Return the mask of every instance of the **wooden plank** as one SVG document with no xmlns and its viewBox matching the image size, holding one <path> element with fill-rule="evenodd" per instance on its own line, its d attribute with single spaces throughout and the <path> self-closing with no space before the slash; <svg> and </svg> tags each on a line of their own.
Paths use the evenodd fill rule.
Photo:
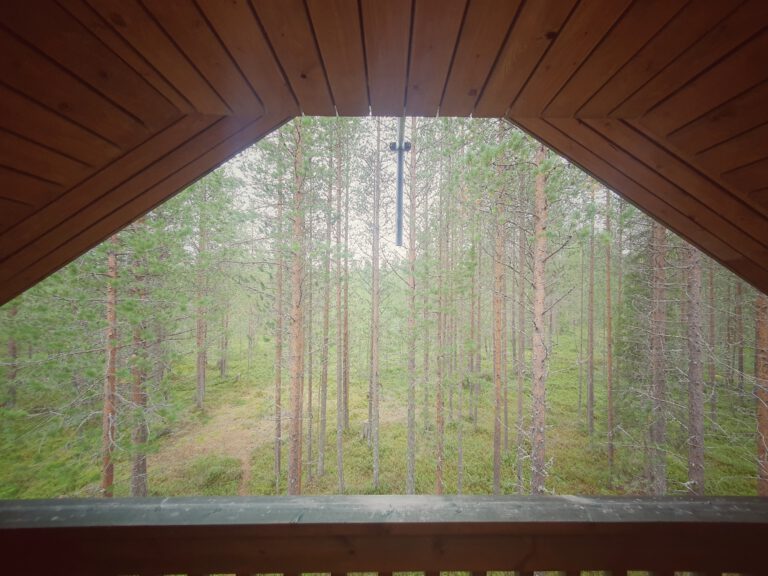
<svg viewBox="0 0 768 576">
<path fill-rule="evenodd" d="M 146 138 L 147 132 L 141 123 L 50 60 L 0 29 L 0 70 L 3 82 L 36 101 L 87 128 L 121 149 L 125 149 Z M 56 89 L 50 90 L 53 85 Z"/>
<path fill-rule="evenodd" d="M 597 134 L 614 144 L 615 150 L 606 151 L 604 159 L 614 163 L 630 176 L 661 193 L 694 221 L 716 231 L 720 237 L 744 255 L 759 263 L 768 263 L 768 249 L 764 232 L 768 223 L 768 218 L 708 179 L 636 131 L 619 121 L 612 119 L 589 119 L 582 122 L 568 120 L 558 121 L 561 126 L 566 125 L 570 134 L 579 133 L 583 144 L 601 146 Z M 595 133 L 585 130 L 582 126 L 589 126 Z"/>
<path fill-rule="evenodd" d="M 540 115 L 547 105 L 589 55 L 627 8 L 630 0 L 615 0 L 609 3 L 597 2 L 589 2 L 581 3 L 577 6 L 530 78 L 510 107 L 511 115 L 528 116 Z"/>
<path fill-rule="evenodd" d="M 768 82 L 764 82 L 748 91 L 711 111 L 695 121 L 669 134 L 666 141 L 675 147 L 692 155 L 697 154 L 722 143 L 768 121 L 768 108 L 765 104 L 768 100 Z"/>
<path fill-rule="evenodd" d="M 736 189 L 748 195 L 753 192 L 765 189 L 768 184 L 768 158 L 764 157 L 763 158 L 727 172 L 721 176 L 726 183 Z M 767 151 L 763 149 L 763 156 Z"/>
<path fill-rule="evenodd" d="M 0 196 L 37 208 L 42 206 L 55 198 L 65 190 L 62 186 L 54 182 L 43 179 L 39 175 L 26 174 L 5 166 L 0 165 Z"/>
<path fill-rule="evenodd" d="M 606 111 L 612 112 L 620 104 L 662 70 L 737 7 L 740 0 L 690 2 L 647 44 L 601 87 L 577 113 L 579 117 L 603 117 Z"/>
<path fill-rule="evenodd" d="M 368 91 L 360 16 L 357 0 L 309 0 L 307 4 L 313 27 L 326 71 L 337 113 L 343 116 L 366 116 L 369 111 Z"/>
<path fill-rule="evenodd" d="M 474 110 L 475 117 L 503 117 L 536 67 L 541 58 L 546 52 L 560 32 L 574 5 L 576 0 L 543 0 L 535 2 L 525 2 L 522 7 L 513 27 L 480 95 Z"/>
<path fill-rule="evenodd" d="M 227 106 L 189 60 L 178 48 L 149 12 L 136 0 L 89 0 L 90 4 L 113 29 L 136 50 L 172 85 L 190 102 L 195 110 L 201 114 L 224 115 L 230 112 Z"/>
<path fill-rule="evenodd" d="M 401 116 L 404 111 L 409 42 L 409 34 L 411 23 L 411 0 L 392 0 L 385 2 L 378 0 L 361 0 L 361 7 L 368 76 L 369 95 L 372 115 L 381 116 Z"/>
<path fill-rule="evenodd" d="M 294 102 L 298 114 L 298 105 L 287 81 L 280 68 L 247 0 L 234 0 L 227 2 L 216 0 L 198 0 L 197 4 L 201 9 L 223 43 L 257 94 L 264 106 L 266 115 L 277 110 L 284 110 L 287 102 Z"/>
<path fill-rule="evenodd" d="M 103 43 L 103 45 L 117 55 L 169 101 L 181 114 L 188 114 L 194 111 L 192 106 L 188 100 L 166 79 L 128 42 L 84 0 L 57 0 L 60 6 L 66 10 Z"/>
<path fill-rule="evenodd" d="M 8 167 L 30 175 L 38 176 L 48 181 L 57 183 L 63 186 L 70 186 L 91 172 L 90 166 L 7 131 L 0 130 L 0 156 L 2 163 Z"/>
<path fill-rule="evenodd" d="M 553 497 L 550 504 L 539 498 L 461 498 L 417 497 L 408 504 L 396 497 L 256 498 L 194 498 L 103 500 L 72 500 L 5 502 L 0 507 L 0 546 L 7 570 L 29 574 L 114 573 L 345 573 L 363 571 L 392 572 L 419 569 L 429 573 L 462 570 L 477 572 L 496 570 L 527 572 L 559 569 L 569 571 L 600 566 L 630 565 L 663 572 L 684 564 L 690 570 L 719 569 L 747 572 L 761 566 L 764 558 L 760 544 L 768 535 L 767 504 L 756 498 L 690 500 Z M 47 553 L 30 556 L 26 551 L 44 545 Z"/>
<path fill-rule="evenodd" d="M 768 4 L 762 0 L 748 0 L 677 58 L 627 99 L 613 111 L 612 116 L 626 118 L 638 118 L 666 97 L 695 77 L 763 28 L 768 17 Z"/>
<path fill-rule="evenodd" d="M 660 222 L 684 238 L 757 287 L 763 289 L 768 289 L 768 274 L 764 267 L 745 257 L 722 240 L 718 234 L 704 227 L 679 210 L 674 202 L 670 203 L 667 195 L 657 194 L 655 188 L 647 188 L 618 169 L 614 163 L 606 161 L 602 156 L 607 151 L 613 146 L 607 139 L 602 147 L 590 149 L 542 119 L 534 118 L 514 118 L 515 123 L 589 173 L 654 219 Z"/>
<path fill-rule="evenodd" d="M 643 116 L 641 122 L 652 132 L 665 136 L 676 129 L 697 119 L 721 104 L 743 93 L 751 87 L 768 79 L 768 68 L 765 64 L 768 60 L 768 33 L 759 36 L 741 47 L 710 69 L 687 84 Z M 766 2 L 766 21 L 768 21 L 768 2 Z"/>
<path fill-rule="evenodd" d="M 193 2 L 169 2 L 165 0 L 157 0 L 152 2 L 145 2 L 146 7 L 167 33 L 190 60 L 232 112 L 237 115 L 254 118 L 264 113 L 263 106 L 252 89 L 228 54 L 200 11 Z"/>
<path fill-rule="evenodd" d="M 440 106 L 440 116 L 469 116 L 473 110 L 516 15 L 520 5 L 520 0 L 499 3 L 492 0 L 475 0 L 469 3 L 443 97 Z"/>
<path fill-rule="evenodd" d="M 256 0 L 253 5 L 270 42 L 299 102 L 302 114 L 331 116 L 336 114 L 325 73 L 307 11 L 302 0 Z"/>
<path fill-rule="evenodd" d="M 32 206 L 10 199 L 0 196 L 0 233 L 30 215 L 35 210 Z"/>
<path fill-rule="evenodd" d="M 121 154 L 121 150 L 110 142 L 29 98 L 3 85 L 0 85 L 0 110 L 4 110 L 0 117 L 0 128 L 10 131 L 35 141 L 44 142 L 47 147 L 67 154 L 89 165 L 100 166 Z"/>
<path fill-rule="evenodd" d="M 412 32 L 410 41 L 411 47 L 405 101 L 405 114 L 413 116 L 436 116 L 438 111 L 450 65 L 457 43 L 460 29 L 468 0 L 420 0 L 415 3 Z"/>
<path fill-rule="evenodd" d="M 163 159 L 164 155 L 203 130 L 218 118 L 200 116 L 184 118 L 119 159 L 84 182 L 68 191 L 49 205 L 35 213 L 28 221 L 4 234 L 0 235 L 0 261 L 2 265 L 0 272 L 4 273 L 11 264 L 9 257 L 21 248 L 25 247 L 80 211 L 109 190 L 134 176 L 142 170 Z M 33 254 L 28 254 L 23 258 L 33 258 Z"/>
<path fill-rule="evenodd" d="M 5 302 L 31 285 L 41 280 L 113 234 L 117 230 L 149 211 L 271 131 L 291 117 L 263 117 L 244 125 L 235 117 L 226 117 L 166 156 L 162 160 L 110 192 L 83 212 L 81 222 L 92 223 L 89 227 L 79 229 L 73 225 L 78 219 L 70 219 L 46 236 L 45 241 L 57 247 L 43 254 L 32 265 L 28 259 L 22 271 L 7 282 L 0 282 L 0 302 Z M 89 211 L 97 211 L 98 215 L 88 215 Z M 3 277 L 5 273 L 5 262 L 2 268 Z"/>
<path fill-rule="evenodd" d="M 594 94 L 656 34 L 677 13 L 687 4 L 687 0 L 646 0 L 632 4 L 589 56 L 545 109 L 544 116 L 575 116 L 577 110 Z"/>
<path fill-rule="evenodd" d="M 767 155 L 766 143 L 768 143 L 768 122 L 696 155 L 693 159 L 702 171 L 718 176 L 733 169 L 758 161 Z"/>
<path fill-rule="evenodd" d="M 162 129 L 179 116 L 178 110 L 122 60 L 109 50 L 78 21 L 52 0 L 38 0 L 34 2 L 14 2 L 2 3 L 0 21 L 36 48 L 129 114 L 144 124 L 148 130 Z"/>
</svg>

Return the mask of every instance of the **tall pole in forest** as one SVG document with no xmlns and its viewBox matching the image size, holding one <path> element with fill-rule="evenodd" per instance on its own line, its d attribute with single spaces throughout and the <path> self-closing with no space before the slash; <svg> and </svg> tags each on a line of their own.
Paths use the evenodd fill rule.
<svg viewBox="0 0 768 576">
<path fill-rule="evenodd" d="M 756 328 L 756 386 L 757 408 L 757 438 L 758 472 L 757 491 L 759 496 L 768 497 L 768 296 L 758 292 L 755 308 Z"/>
<path fill-rule="evenodd" d="M 101 488 L 103 497 L 113 497 L 114 466 L 112 456 L 115 446 L 116 424 L 116 407 L 117 337 L 117 289 L 116 285 L 118 271 L 116 250 L 118 245 L 118 238 L 115 234 L 110 240 L 107 276 L 108 277 L 106 314 L 107 320 L 106 351 L 106 375 L 104 385 L 103 414 L 102 425 L 102 473 Z"/>
</svg>

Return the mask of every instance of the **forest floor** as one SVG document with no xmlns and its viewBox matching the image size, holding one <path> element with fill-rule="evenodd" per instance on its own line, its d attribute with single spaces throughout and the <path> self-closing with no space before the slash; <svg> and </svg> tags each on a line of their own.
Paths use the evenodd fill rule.
<svg viewBox="0 0 768 576">
<path fill-rule="evenodd" d="M 193 365 L 179 364 L 173 372 L 165 402 L 156 405 L 148 453 L 149 490 L 152 496 L 235 495 L 267 495 L 285 492 L 288 456 L 287 425 L 283 434 L 283 471 L 276 493 L 274 471 L 274 404 L 271 348 L 265 343 L 250 365 L 233 349 L 229 374 L 223 379 L 210 367 L 205 411 L 193 408 Z M 583 407 L 579 410 L 579 373 L 577 352 L 558 352 L 551 359 L 547 389 L 547 490 L 560 494 L 640 494 L 644 492 L 644 416 L 642 397 L 624 381 L 616 384 L 617 413 L 616 460 L 613 472 L 608 471 L 606 454 L 605 393 L 599 361 L 597 365 L 595 434 L 588 436 Z M 19 411 L 8 411 L 0 424 L 0 462 L 14 464 L 0 467 L 0 497 L 21 498 L 98 495 L 99 477 L 100 417 L 79 426 L 43 422 Z M 404 493 L 407 446 L 407 387 L 403 371 L 393 365 L 381 369 L 380 485 L 373 486 L 372 449 L 364 433 L 368 419 L 367 385 L 364 368 L 353 373 L 349 409 L 350 427 L 342 434 L 344 490 L 348 494 Z M 448 382 L 445 389 L 444 493 L 487 494 L 492 490 L 493 387 L 489 373 L 478 374 L 471 385 Z M 706 455 L 707 494 L 754 494 L 754 432 L 738 407 L 722 403 L 718 423 L 708 423 Z M 319 427 L 318 373 L 313 380 L 313 449 L 310 463 L 305 425 L 303 494 L 338 494 L 335 369 L 329 373 L 324 470 L 319 469 L 317 442 Z M 435 445 L 433 391 L 425 404 L 423 387 L 417 386 L 416 491 L 421 494 L 435 493 Z M 672 414 L 669 429 L 668 471 L 670 494 L 685 494 L 686 455 L 685 407 L 680 405 Z M 512 379 L 509 389 L 509 442 L 501 463 L 502 493 L 517 493 L 516 384 Z M 116 457 L 115 496 L 128 496 L 131 451 L 129 430 L 122 427 Z M 528 492 L 530 444 L 523 435 L 523 492 Z M 477 423 L 470 415 L 470 389 L 479 384 Z M 529 430 L 530 396 L 525 393 L 523 431 Z"/>
</svg>

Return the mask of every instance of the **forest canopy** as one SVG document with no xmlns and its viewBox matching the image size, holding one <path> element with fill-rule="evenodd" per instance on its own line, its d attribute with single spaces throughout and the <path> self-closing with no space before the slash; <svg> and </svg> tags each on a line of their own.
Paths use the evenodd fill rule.
<svg viewBox="0 0 768 576">
<path fill-rule="evenodd" d="M 768 494 L 768 298 L 512 125 L 497 120 L 408 118 L 405 122 L 403 246 L 395 245 L 397 157 L 389 145 L 397 141 L 398 118 L 302 118 L 292 121 L 0 309 L 0 497 L 378 493 L 551 494 Z"/>
</svg>

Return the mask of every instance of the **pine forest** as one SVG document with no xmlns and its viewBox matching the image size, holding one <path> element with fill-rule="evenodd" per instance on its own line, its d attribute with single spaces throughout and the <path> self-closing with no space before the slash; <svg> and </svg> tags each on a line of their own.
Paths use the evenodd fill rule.
<svg viewBox="0 0 768 576">
<path fill-rule="evenodd" d="M 768 495 L 768 298 L 580 170 L 506 122 L 479 119 L 301 118 L 290 122 L 0 309 L 0 498 L 314 494 L 477 494 Z M 402 187 L 402 221 L 398 221 L 398 182 Z M 405 156 L 399 180 L 398 155 Z"/>
</svg>

